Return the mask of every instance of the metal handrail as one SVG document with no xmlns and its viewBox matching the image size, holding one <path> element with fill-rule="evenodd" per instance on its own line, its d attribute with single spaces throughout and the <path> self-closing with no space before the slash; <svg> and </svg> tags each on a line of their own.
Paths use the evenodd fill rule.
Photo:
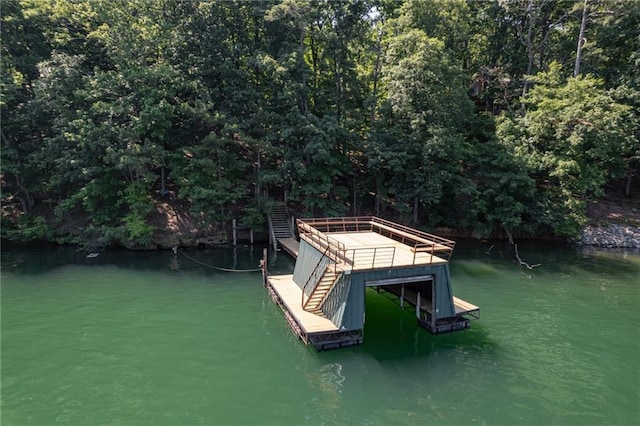
<svg viewBox="0 0 640 426">
<path fill-rule="evenodd" d="M 305 304 L 304 297 L 305 297 L 306 289 L 309 284 L 312 280 L 316 274 L 320 267 L 320 266 L 327 255 L 329 248 L 327 248 L 318 262 L 314 268 L 314 269 L 307 280 L 307 281 L 303 287 L 301 305 L 304 309 Z M 317 285 L 318 281 L 319 282 L 322 277 L 322 274 L 319 279 L 315 280 Z M 324 275 L 324 271 L 322 271 L 323 273 Z M 313 294 L 313 290 L 312 293 L 310 294 Z"/>
<path fill-rule="evenodd" d="M 452 249 L 455 245 L 454 241 L 432 234 L 416 229 L 412 228 L 399 224 L 394 223 L 381 218 L 376 217 L 372 217 L 373 227 L 377 223 L 404 233 L 409 234 L 418 238 L 427 239 L 448 247 Z"/>
<path fill-rule="evenodd" d="M 381 224 L 387 227 L 423 238 L 427 238 L 445 245 L 456 244 L 451 240 L 413 228 L 399 224 L 374 216 L 362 216 L 360 217 L 318 218 L 304 219 L 298 219 L 298 221 L 310 225 L 314 228 L 319 229 L 324 229 L 324 232 L 337 232 L 340 226 L 343 231 L 362 230 L 371 230 L 372 226 L 376 224 Z"/>
<path fill-rule="evenodd" d="M 382 247 L 363 247 L 346 250 L 345 256 L 349 258 L 348 253 L 351 253 L 352 265 L 354 267 L 360 267 L 364 268 L 365 264 L 370 269 L 386 267 L 391 267 L 394 265 L 396 248 L 392 246 L 386 246 Z M 384 255 L 385 251 L 391 254 Z"/>
<path fill-rule="evenodd" d="M 422 252 L 426 252 L 430 254 L 430 258 L 429 263 L 432 263 L 435 250 L 435 244 L 416 243 L 413 248 L 413 264 L 415 264 L 416 260 L 417 253 Z M 426 249 L 427 250 L 422 250 L 422 249 Z"/>
<path fill-rule="evenodd" d="M 337 268 L 337 264 L 340 263 L 349 264 L 350 262 L 348 258 L 343 254 L 346 252 L 346 246 L 342 243 L 324 234 L 313 227 L 308 225 L 302 219 L 297 219 L 300 237 L 303 239 L 308 239 L 311 244 L 315 242 L 322 248 L 326 248 L 325 253 L 334 263 L 334 267 Z"/>
<path fill-rule="evenodd" d="M 328 249 L 327 255 L 335 262 L 334 268 L 339 263 L 353 267 L 362 253 L 373 250 L 369 268 L 384 267 L 392 267 L 395 259 L 395 248 L 391 246 L 347 249 L 344 244 L 328 236 L 323 232 L 357 232 L 361 231 L 376 232 L 400 241 L 412 247 L 413 253 L 413 264 L 419 261 L 417 253 L 421 252 L 429 254 L 429 263 L 432 263 L 435 255 L 448 261 L 452 254 L 455 245 L 454 241 L 376 217 L 372 216 L 357 217 L 323 218 L 301 219 L 297 220 L 300 237 L 322 249 Z M 383 250 L 393 250 L 391 263 L 382 265 L 375 260 L 381 254 Z"/>
</svg>

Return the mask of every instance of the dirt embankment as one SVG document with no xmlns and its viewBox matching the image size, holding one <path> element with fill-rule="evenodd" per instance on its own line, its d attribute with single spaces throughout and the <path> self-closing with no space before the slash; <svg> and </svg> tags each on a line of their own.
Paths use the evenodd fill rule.
<svg viewBox="0 0 640 426">
<path fill-rule="evenodd" d="M 172 196 L 165 198 L 159 198 L 155 200 L 155 207 L 149 218 L 149 222 L 155 229 L 153 236 L 153 243 L 159 248 L 186 247 L 195 247 L 200 245 L 211 246 L 227 244 L 231 239 L 224 226 L 203 226 L 199 220 L 191 213 L 187 202 L 181 201 Z"/>
</svg>

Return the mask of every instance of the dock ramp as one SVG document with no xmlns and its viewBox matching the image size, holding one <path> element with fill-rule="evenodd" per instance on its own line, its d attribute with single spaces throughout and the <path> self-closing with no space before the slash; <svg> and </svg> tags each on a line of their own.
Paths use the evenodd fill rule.
<svg viewBox="0 0 640 426">
<path fill-rule="evenodd" d="M 273 248 L 276 249 L 280 246 L 295 257 L 297 257 L 299 244 L 295 237 L 295 234 L 290 216 L 287 208 L 284 203 L 276 203 L 273 206 L 268 218 L 270 242 Z"/>
</svg>

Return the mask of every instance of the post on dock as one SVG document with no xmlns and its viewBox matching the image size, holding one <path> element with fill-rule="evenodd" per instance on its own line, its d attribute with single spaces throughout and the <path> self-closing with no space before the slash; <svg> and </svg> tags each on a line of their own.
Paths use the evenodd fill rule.
<svg viewBox="0 0 640 426">
<path fill-rule="evenodd" d="M 263 284 L 266 288 L 267 284 L 268 277 L 267 264 L 267 255 L 268 249 L 264 247 L 263 252 L 262 259 L 260 262 L 260 267 L 262 270 L 263 282 Z"/>
<path fill-rule="evenodd" d="M 416 310 L 416 315 L 419 320 L 420 317 L 420 307 L 421 299 L 420 292 L 417 293 Z"/>
</svg>

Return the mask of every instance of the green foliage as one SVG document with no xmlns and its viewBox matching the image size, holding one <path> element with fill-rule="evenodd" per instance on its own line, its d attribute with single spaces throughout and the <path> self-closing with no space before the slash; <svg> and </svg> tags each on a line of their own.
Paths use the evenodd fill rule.
<svg viewBox="0 0 640 426">
<path fill-rule="evenodd" d="M 529 175 L 527 166 L 524 160 L 516 156 L 507 144 L 495 137 L 494 117 L 480 116 L 476 122 L 476 129 L 475 149 L 471 153 L 477 157 L 469 160 L 472 164 L 473 187 L 470 208 L 473 216 L 472 225 L 475 235 L 486 236 L 503 230 L 510 234 L 517 232 L 524 234 L 534 234 L 538 231 L 541 224 L 535 219 L 538 218 L 535 180 Z M 522 135 L 515 134 L 516 139 Z M 512 127 L 511 132 L 516 132 Z"/>
<path fill-rule="evenodd" d="M 426 36 L 423 31 L 415 29 L 387 39 L 388 47 L 383 70 L 384 100 L 380 108 L 380 126 L 382 131 L 373 138 L 376 164 L 382 172 L 389 176 L 385 191 L 393 195 L 396 208 L 405 213 L 412 212 L 412 221 L 417 224 L 420 219 L 420 208 L 430 211 L 426 222 L 432 225 L 443 222 L 448 215 L 442 202 L 449 190 L 458 191 L 460 186 L 465 186 L 464 179 L 459 179 L 464 151 L 464 128 L 471 118 L 472 108 L 464 87 L 464 82 L 460 68 L 453 64 L 441 41 Z M 456 116 L 450 113 L 456 110 Z M 399 25 L 398 21 L 391 25 Z"/>
<path fill-rule="evenodd" d="M 152 242 L 152 236 L 154 228 L 148 224 L 145 217 L 140 215 L 138 212 L 132 212 L 124 216 L 122 220 L 124 227 L 122 234 L 122 242 L 127 246 L 149 246 Z"/>
<path fill-rule="evenodd" d="M 615 102 L 610 93 L 604 89 L 602 81 L 589 76 L 563 79 L 559 65 L 552 64 L 549 71 L 537 74 L 534 78 L 536 83 L 525 102 L 528 114 L 523 117 L 504 117 L 498 128 L 498 135 L 506 146 L 514 152 L 537 181 L 549 223 L 555 232 L 561 235 L 575 235 L 586 222 L 585 201 L 590 197 L 603 195 L 603 185 L 610 179 L 619 176 L 624 169 L 623 159 L 629 148 L 636 143 L 632 125 L 629 121 L 629 107 Z"/>
<path fill-rule="evenodd" d="M 130 1 L 7 0 L 2 3 L 0 91 L 3 235 L 12 238 L 70 240 L 78 238 L 93 244 L 122 244 L 132 247 L 152 247 L 154 229 L 149 223 L 157 192 L 176 194 L 204 229 L 239 216 L 256 231 L 262 229 L 270 198 L 288 201 L 304 215 L 329 216 L 372 212 L 425 227 L 447 226 L 467 229 L 483 236 L 498 232 L 574 234 L 585 221 L 585 202 L 616 183 L 631 197 L 640 168 L 640 73 L 640 2 L 589 0 L 579 76 L 572 78 L 584 2 L 530 1 L 471 2 L 462 0 L 424 1 L 334 0 L 315 2 L 297 0 L 227 1 L 134 0 Z M 63 225 L 68 217 L 81 217 L 84 228 L 71 233 Z"/>
<path fill-rule="evenodd" d="M 32 241 L 37 241 L 49 239 L 51 236 L 51 231 L 43 217 L 37 216 L 23 216 L 15 228 L 11 229 L 6 229 L 3 225 L 3 237 L 13 240 L 25 242 Z"/>
</svg>

